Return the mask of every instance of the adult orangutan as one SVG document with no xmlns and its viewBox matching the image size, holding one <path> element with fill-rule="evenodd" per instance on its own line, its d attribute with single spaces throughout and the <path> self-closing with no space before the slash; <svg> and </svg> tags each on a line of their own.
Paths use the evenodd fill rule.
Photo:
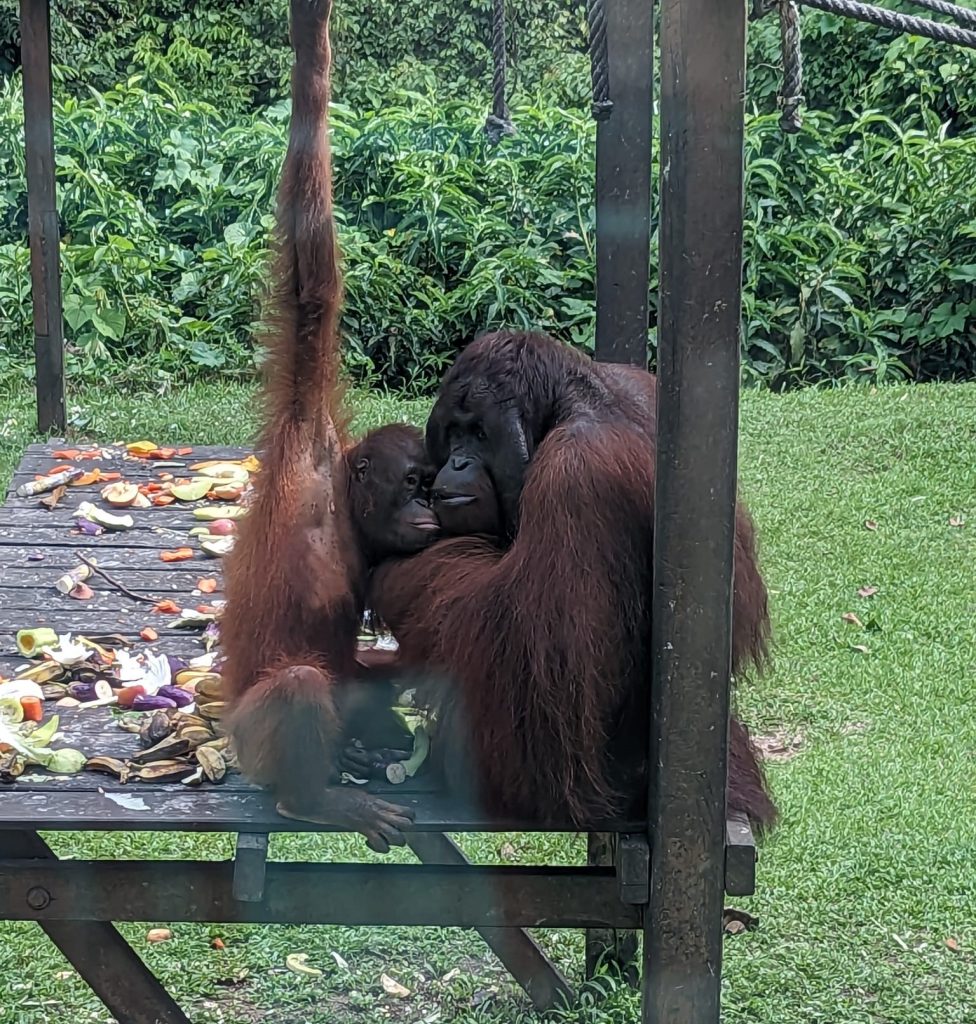
<svg viewBox="0 0 976 1024">
<path fill-rule="evenodd" d="M 337 321 L 342 292 L 331 195 L 331 169 L 327 117 L 331 52 L 328 33 L 329 0 L 291 0 L 291 35 L 296 58 L 292 76 L 292 119 L 278 202 L 278 259 L 275 271 L 277 317 L 268 344 L 270 359 L 264 395 L 266 421 L 260 442 L 262 468 L 256 479 L 255 498 L 226 563 L 227 604 L 220 622 L 229 728 L 244 775 L 274 791 L 280 813 L 362 832 L 372 848 L 382 852 L 405 841 L 402 832 L 413 813 L 351 787 L 336 786 L 335 764 L 364 703 L 376 702 L 355 655 L 370 562 L 389 554 L 414 551 L 430 541 L 437 525 L 426 499 L 430 473 L 420 432 L 399 425 L 382 428 L 351 449 L 342 428 Z"/>
<path fill-rule="evenodd" d="M 464 351 L 444 379 L 427 427 L 427 446 L 439 472 L 433 486 L 434 509 L 447 532 L 484 534 L 442 539 L 415 556 L 385 562 L 374 572 L 370 604 L 396 635 L 405 665 L 429 665 L 445 679 L 434 697 L 439 721 L 435 746 L 451 785 L 467 785 L 490 812 L 527 817 L 542 824 L 563 819 L 581 827 L 635 808 L 644 795 L 649 695 L 656 379 L 642 370 L 596 363 L 544 334 L 502 332 L 481 337 Z M 757 564 L 753 526 L 744 507 L 736 512 L 733 671 L 765 661 L 769 629 L 766 589 Z M 728 806 L 747 813 L 759 829 L 769 826 L 777 816 L 745 728 L 733 718 L 730 734 Z"/>
</svg>

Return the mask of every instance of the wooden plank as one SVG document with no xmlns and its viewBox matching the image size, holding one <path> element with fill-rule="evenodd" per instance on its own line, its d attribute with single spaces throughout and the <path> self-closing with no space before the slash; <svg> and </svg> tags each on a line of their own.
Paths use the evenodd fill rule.
<svg viewBox="0 0 976 1024">
<path fill-rule="evenodd" d="M 176 618 L 172 614 L 163 615 L 153 612 L 151 603 L 138 602 L 116 590 L 108 589 L 94 589 L 94 597 L 82 602 L 62 594 L 52 587 L 5 587 L 1 590 L 4 618 L 8 610 L 28 611 L 36 609 L 45 603 L 50 603 L 52 612 L 72 613 L 83 607 L 86 611 L 96 610 L 101 614 L 113 614 L 141 609 L 148 623 L 158 628 L 158 624 Z M 148 598 L 162 597 L 193 607 L 211 602 L 215 599 L 222 599 L 219 584 L 217 590 L 210 594 L 195 593 L 190 589 L 197 582 L 195 577 L 183 574 L 184 585 L 180 586 L 178 580 L 171 579 L 163 585 L 147 589 L 136 587 L 132 591 Z M 200 576 L 210 575 L 200 571 Z"/>
<path fill-rule="evenodd" d="M 20 28 L 24 97 L 26 165 L 35 355 L 38 430 L 63 429 L 66 424 L 64 368 L 64 349 L 60 268 L 60 235 L 56 196 L 50 41 L 50 16 L 48 0 L 20 0 Z"/>
<path fill-rule="evenodd" d="M 742 248 L 745 5 L 718 0 L 662 0 L 660 298 L 658 369 L 660 383 L 656 491 L 652 648 L 654 656 L 651 761 L 655 766 L 650 802 L 651 884 L 644 929 L 643 1021 L 647 1024 L 719 1024 L 720 1014 L 730 667 L 734 513 L 736 490 Z"/>
<path fill-rule="evenodd" d="M 650 245 L 653 62 L 653 0 L 605 0 L 610 92 L 613 105 L 611 117 L 598 123 L 596 149 L 596 289 L 597 303 L 595 357 L 602 361 L 647 365 L 648 295 Z"/>
<path fill-rule="evenodd" d="M 185 563 L 162 563 L 157 556 L 155 561 L 144 560 L 142 565 L 133 566 L 117 554 L 107 559 L 99 556 L 99 552 L 91 552 L 99 565 L 137 593 L 149 594 L 162 590 L 177 590 L 188 593 L 194 588 L 197 578 L 202 575 L 216 578 L 219 586 L 222 577 L 220 560 L 210 562 L 215 571 L 204 573 L 200 571 L 206 564 L 196 559 Z M 66 569 L 75 567 L 79 562 L 76 551 L 61 552 L 48 552 L 49 557 L 39 562 L 27 562 L 23 559 L 19 564 L 4 566 L 1 560 L 2 590 L 7 593 L 19 590 L 31 590 L 48 595 L 58 593 L 52 585 Z M 89 581 L 96 589 L 104 584 L 96 577 L 94 581 Z"/>
<path fill-rule="evenodd" d="M 41 549 L 49 547 L 90 549 L 94 557 L 98 559 L 98 550 L 151 548 L 157 552 L 164 549 L 183 546 L 195 547 L 185 529 L 175 528 L 171 526 L 160 527 L 158 532 L 151 529 L 105 533 L 97 538 L 71 533 L 66 530 L 47 529 L 41 526 L 26 528 L 10 528 L 0 527 L 0 548 L 11 547 L 19 550 L 26 547 Z M 211 560 L 197 550 L 194 558 L 200 561 Z"/>
<path fill-rule="evenodd" d="M 0 792 L 0 829 L 26 829 L 67 831 L 268 832 L 339 832 L 343 830 L 283 818 L 276 813 L 273 799 L 262 792 L 237 790 L 228 784 L 194 790 L 177 783 L 166 786 L 130 783 L 120 791 L 106 775 L 101 788 L 82 792 L 62 790 L 63 783 L 55 780 L 26 789 L 21 780 Z M 385 798 L 413 809 L 418 816 L 410 831 L 463 832 L 553 832 L 574 833 L 578 831 L 570 822 L 541 826 L 537 823 L 513 817 L 488 818 L 482 812 L 440 793 L 403 793 L 371 785 L 370 791 L 385 792 Z M 633 820 L 591 823 L 605 830 L 635 831 L 646 828 L 646 823 Z M 86 775 L 88 785 L 94 787 L 99 784 Z"/>
<path fill-rule="evenodd" d="M 194 559 L 185 562 L 165 563 L 160 560 L 159 551 L 148 548 L 100 547 L 93 544 L 87 549 L 78 546 L 68 547 L 38 548 L 26 541 L 19 546 L 0 547 L 0 571 L 17 568 L 33 571 L 74 568 L 79 564 L 79 553 L 95 559 L 100 566 L 112 573 L 143 571 L 162 572 L 177 574 L 191 572 L 201 575 L 200 567 L 219 565 L 219 559 L 211 559 L 196 551 Z M 40 561 L 34 561 L 30 557 L 33 553 L 43 555 Z M 193 546 L 188 543 L 174 546 Z M 160 548 L 167 546 L 161 543 Z"/>
<path fill-rule="evenodd" d="M 268 863 L 264 896 L 259 903 L 239 901 L 233 895 L 233 862 L 141 861 L 24 861 L 0 860 L 0 917 L 15 920 L 171 921 L 175 922 L 317 924 L 368 926 L 423 926 L 477 928 L 574 928 L 596 926 L 637 927 L 640 910 L 617 899 L 614 873 L 581 867 L 550 867 L 442 865 Z"/>
<path fill-rule="evenodd" d="M 39 925 L 116 1019 L 123 1024 L 190 1024 L 189 1020 L 136 953 L 112 924 L 105 922 L 61 920 L 45 920 Z M 0 832 L 0 856 L 8 858 L 36 858 L 55 859 L 52 851 L 36 833 Z M 44 895 L 33 893 L 26 896 L 34 902 L 43 901 Z"/>
<path fill-rule="evenodd" d="M 572 1004 L 575 998 L 573 990 L 566 978 L 548 958 L 527 931 L 514 928 L 483 928 L 478 929 L 478 933 L 532 1000 L 537 1009 L 544 1011 Z M 426 864 L 468 864 L 467 858 L 451 839 L 442 833 L 412 833 L 408 838 L 408 844 L 419 860 Z"/>
</svg>

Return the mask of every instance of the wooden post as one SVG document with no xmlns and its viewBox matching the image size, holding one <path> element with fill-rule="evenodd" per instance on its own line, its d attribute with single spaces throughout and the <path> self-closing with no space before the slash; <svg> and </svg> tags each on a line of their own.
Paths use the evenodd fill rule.
<svg viewBox="0 0 976 1024">
<path fill-rule="evenodd" d="M 610 93 L 613 106 L 609 119 L 598 122 L 596 146 L 596 319 L 595 358 L 601 361 L 647 366 L 648 296 L 650 241 L 652 113 L 653 107 L 653 0 L 605 0 Z"/>
<path fill-rule="evenodd" d="M 25 136 L 35 355 L 38 429 L 43 434 L 53 429 L 63 431 L 66 425 L 64 379 L 64 355 L 60 269 L 60 238 L 56 198 L 51 73 L 49 0 L 20 0 L 21 47 L 24 85 Z"/>
<path fill-rule="evenodd" d="M 658 366 L 660 383 L 655 526 L 653 617 L 652 777 L 649 823 L 651 850 L 650 891 L 644 931 L 643 1021 L 647 1024 L 718 1024 L 720 1009 L 730 667 L 734 514 L 736 497 L 743 200 L 743 110 L 746 12 L 744 0 L 661 0 L 661 103 L 660 282 Z"/>
<path fill-rule="evenodd" d="M 654 49 L 653 0 L 604 0 L 610 91 L 613 107 L 609 119 L 598 122 L 596 145 L 596 315 L 595 358 L 600 361 L 647 366 Z M 637 948 L 635 933 L 589 931 L 585 941 L 585 975 L 592 978 L 600 959 L 615 964 L 631 984 L 636 984 L 635 960 Z M 588 835 L 587 863 L 593 866 L 613 866 L 616 837 L 605 832 Z"/>
</svg>

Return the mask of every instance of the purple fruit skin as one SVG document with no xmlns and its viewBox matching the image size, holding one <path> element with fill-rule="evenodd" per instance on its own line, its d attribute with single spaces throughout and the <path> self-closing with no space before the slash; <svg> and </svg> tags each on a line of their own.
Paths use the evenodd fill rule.
<svg viewBox="0 0 976 1024">
<path fill-rule="evenodd" d="M 194 702 L 194 696 L 180 687 L 170 685 L 161 687 L 157 690 L 156 695 L 173 701 L 177 707 L 184 707 Z"/>
<path fill-rule="evenodd" d="M 177 707 L 176 702 L 168 697 L 156 695 L 141 695 L 136 697 L 131 706 L 132 711 L 144 711 L 168 709 Z"/>
<path fill-rule="evenodd" d="M 188 667 L 188 663 L 184 660 L 171 655 L 166 655 L 166 658 L 169 664 L 171 679 L 179 672 L 184 670 Z"/>
<path fill-rule="evenodd" d="M 68 692 L 71 697 L 83 703 L 96 700 L 95 684 L 86 682 L 71 682 L 68 687 Z"/>
</svg>

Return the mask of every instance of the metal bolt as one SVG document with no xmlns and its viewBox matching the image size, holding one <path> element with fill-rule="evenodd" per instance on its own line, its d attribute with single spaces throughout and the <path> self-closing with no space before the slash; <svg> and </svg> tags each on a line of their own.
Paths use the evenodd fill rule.
<svg viewBox="0 0 976 1024">
<path fill-rule="evenodd" d="M 28 906 L 35 910 L 42 910 L 49 906 L 52 898 L 49 892 L 44 887 L 33 887 L 26 893 L 26 899 Z"/>
</svg>

